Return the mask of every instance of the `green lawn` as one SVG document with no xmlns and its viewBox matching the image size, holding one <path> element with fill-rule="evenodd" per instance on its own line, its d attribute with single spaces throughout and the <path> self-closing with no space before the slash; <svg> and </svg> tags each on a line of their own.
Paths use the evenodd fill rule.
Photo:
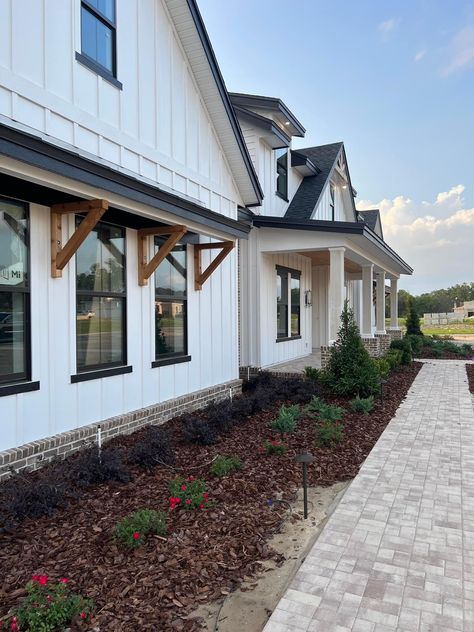
<svg viewBox="0 0 474 632">
<path fill-rule="evenodd" d="M 458 325 L 446 325 L 435 327 L 426 327 L 428 328 L 421 327 L 422 331 L 425 335 L 474 335 L 474 325 L 464 325 L 460 324 Z"/>
</svg>

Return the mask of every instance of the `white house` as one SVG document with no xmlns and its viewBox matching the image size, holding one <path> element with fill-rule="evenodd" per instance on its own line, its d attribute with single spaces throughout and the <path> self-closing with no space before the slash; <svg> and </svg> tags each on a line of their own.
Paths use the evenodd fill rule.
<svg viewBox="0 0 474 632">
<path fill-rule="evenodd" d="M 251 226 L 239 219 L 239 207 L 261 204 L 262 192 L 195 0 L 47 0 L 1 0 L 0 13 L 0 476 L 11 466 L 18 468 L 70 451 L 95 434 L 98 422 L 107 437 L 203 404 L 239 388 L 237 258 L 236 240 L 246 238 Z"/>
<path fill-rule="evenodd" d="M 355 192 L 352 186 L 343 142 L 297 150 L 292 149 L 292 138 L 305 135 L 304 127 L 280 99 L 248 94 L 231 94 L 231 98 L 264 193 L 263 204 L 252 209 L 251 223 L 253 227 L 249 239 L 240 243 L 240 322 L 241 366 L 265 368 L 308 356 L 308 364 L 317 360 L 321 349 L 323 364 L 327 358 L 328 348 L 335 340 L 340 324 L 340 316 L 346 297 L 353 309 L 365 343 L 373 356 L 380 355 L 389 345 L 392 337 L 399 337 L 397 306 L 397 285 L 400 274 L 412 274 L 412 269 L 384 241 L 380 216 L 378 210 L 357 212 L 354 201 Z M 385 331 L 385 301 L 387 289 L 391 297 L 391 328 Z M 386 279 L 390 279 L 390 288 L 386 288 Z"/>
</svg>

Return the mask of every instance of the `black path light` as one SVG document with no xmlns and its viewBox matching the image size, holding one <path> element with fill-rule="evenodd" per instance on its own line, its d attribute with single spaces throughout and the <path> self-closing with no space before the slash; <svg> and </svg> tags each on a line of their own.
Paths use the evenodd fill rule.
<svg viewBox="0 0 474 632">
<path fill-rule="evenodd" d="M 303 496 L 304 508 L 304 518 L 307 519 L 308 515 L 308 508 L 307 485 L 307 466 L 315 461 L 315 457 L 309 453 L 304 453 L 296 455 L 295 460 L 300 463 L 302 463 L 303 469 L 303 490 L 304 498 Z"/>
</svg>

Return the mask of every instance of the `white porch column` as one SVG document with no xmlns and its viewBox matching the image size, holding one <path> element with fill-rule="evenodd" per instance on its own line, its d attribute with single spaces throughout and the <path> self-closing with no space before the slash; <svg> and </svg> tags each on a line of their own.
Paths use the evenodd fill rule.
<svg viewBox="0 0 474 632">
<path fill-rule="evenodd" d="M 399 330 L 398 319 L 398 279 L 392 278 L 391 281 L 390 307 L 390 316 L 391 320 L 390 325 L 390 329 L 395 330 Z"/>
<path fill-rule="evenodd" d="M 376 334 L 386 334 L 385 321 L 385 272 L 381 272 L 376 274 Z"/>
<path fill-rule="evenodd" d="M 361 333 L 362 337 L 373 337 L 372 325 L 373 326 L 372 320 L 373 312 L 373 264 L 371 264 L 362 266 L 362 288 Z"/>
<path fill-rule="evenodd" d="M 344 266 L 344 259 L 345 247 L 337 247 L 335 248 L 329 248 L 330 256 L 329 283 L 328 301 L 329 323 L 329 343 L 330 345 L 336 341 L 339 328 L 341 323 L 340 319 L 344 304 L 345 281 Z"/>
</svg>

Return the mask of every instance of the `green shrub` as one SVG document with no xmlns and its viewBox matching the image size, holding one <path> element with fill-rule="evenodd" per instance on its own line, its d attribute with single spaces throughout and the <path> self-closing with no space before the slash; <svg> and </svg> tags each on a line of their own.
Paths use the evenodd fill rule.
<svg viewBox="0 0 474 632">
<path fill-rule="evenodd" d="M 383 357 L 389 364 L 391 370 L 394 370 L 401 366 L 402 363 L 403 353 L 401 350 L 391 348 Z"/>
<path fill-rule="evenodd" d="M 413 359 L 412 350 L 409 338 L 404 338 L 400 340 L 392 340 L 390 347 L 392 349 L 397 349 L 402 352 L 402 356 L 401 361 L 403 365 L 408 365 L 412 363 Z"/>
<path fill-rule="evenodd" d="M 466 344 L 461 345 L 460 350 L 461 350 L 461 354 L 465 357 L 472 357 L 474 350 L 472 346 L 472 345 L 466 343 Z"/>
<path fill-rule="evenodd" d="M 438 347 L 432 347 L 431 350 L 431 354 L 433 358 L 439 358 L 441 357 L 443 353 L 441 349 Z"/>
<path fill-rule="evenodd" d="M 77 617 L 86 622 L 94 606 L 93 602 L 77 594 L 71 593 L 68 585 L 69 579 L 63 578 L 57 583 L 50 583 L 46 575 L 34 575 L 32 579 L 26 586 L 26 596 L 19 607 L 12 610 L 9 616 L 9 630 L 20 632 L 27 631 L 55 632 L 64 629 Z"/>
<path fill-rule="evenodd" d="M 339 395 L 356 396 L 365 397 L 378 394 L 380 390 L 380 378 L 375 364 L 371 359 L 361 339 L 358 328 L 355 322 L 352 310 L 350 310 L 346 300 L 341 317 L 341 325 L 336 342 L 332 347 L 328 364 L 325 370 L 320 377 L 320 381 L 333 392 Z"/>
<path fill-rule="evenodd" d="M 319 413 L 320 419 L 333 422 L 340 421 L 343 417 L 345 412 L 343 408 L 335 405 L 325 404 L 321 409 Z"/>
<path fill-rule="evenodd" d="M 206 484 L 204 480 L 195 478 L 191 476 L 186 479 L 182 477 L 178 477 L 169 483 L 170 496 L 169 501 L 171 510 L 178 508 L 190 510 L 199 508 L 206 509 L 209 502 L 208 494 L 206 490 Z"/>
<path fill-rule="evenodd" d="M 414 307 L 412 298 L 409 296 L 408 305 L 408 312 L 406 320 L 406 331 L 407 335 L 423 336 L 422 335 L 420 323 L 420 319 Z"/>
<path fill-rule="evenodd" d="M 411 347 L 413 355 L 417 355 L 420 354 L 424 345 L 424 337 L 419 335 L 408 334 L 404 337 L 409 340 Z"/>
<path fill-rule="evenodd" d="M 325 447 L 330 447 L 338 443 L 342 440 L 343 436 L 343 432 L 344 428 L 342 424 L 327 420 L 324 420 L 321 426 L 316 429 L 316 434 L 317 442 L 320 446 Z"/>
<path fill-rule="evenodd" d="M 282 435 L 293 432 L 295 431 L 300 414 L 300 409 L 298 405 L 294 405 L 290 406 L 282 406 L 279 411 L 278 416 L 271 424 L 271 428 Z"/>
<path fill-rule="evenodd" d="M 165 535 L 167 530 L 166 521 L 166 515 L 164 512 L 147 509 L 142 509 L 134 512 L 117 523 L 114 529 L 113 535 L 116 540 L 129 548 L 135 548 L 141 545 L 146 539 L 148 535 L 156 534 L 161 536 Z"/>
<path fill-rule="evenodd" d="M 276 440 L 268 440 L 270 441 L 265 441 L 263 447 L 259 447 L 259 452 L 268 455 L 283 455 L 287 449 L 285 444 Z"/>
<path fill-rule="evenodd" d="M 326 406 L 326 403 L 319 397 L 314 396 L 311 400 L 309 404 L 305 408 L 305 413 L 311 416 L 314 415 L 319 415 L 320 411 Z"/>
<path fill-rule="evenodd" d="M 387 378 L 391 370 L 391 365 L 389 361 L 384 357 L 380 357 L 382 358 L 377 358 L 373 360 L 380 376 L 382 378 Z"/>
<path fill-rule="evenodd" d="M 219 455 L 212 464 L 210 468 L 210 473 L 215 476 L 220 477 L 226 476 L 228 474 L 241 469 L 242 465 L 242 461 L 238 457 L 234 456 L 228 457 Z"/>
<path fill-rule="evenodd" d="M 369 414 L 373 410 L 374 404 L 374 397 L 364 398 L 357 397 L 350 402 L 353 411 L 359 413 Z"/>
<path fill-rule="evenodd" d="M 307 379 L 315 381 L 318 381 L 321 373 L 321 370 L 311 366 L 306 366 L 304 369 L 304 374 L 306 378 Z"/>
</svg>

